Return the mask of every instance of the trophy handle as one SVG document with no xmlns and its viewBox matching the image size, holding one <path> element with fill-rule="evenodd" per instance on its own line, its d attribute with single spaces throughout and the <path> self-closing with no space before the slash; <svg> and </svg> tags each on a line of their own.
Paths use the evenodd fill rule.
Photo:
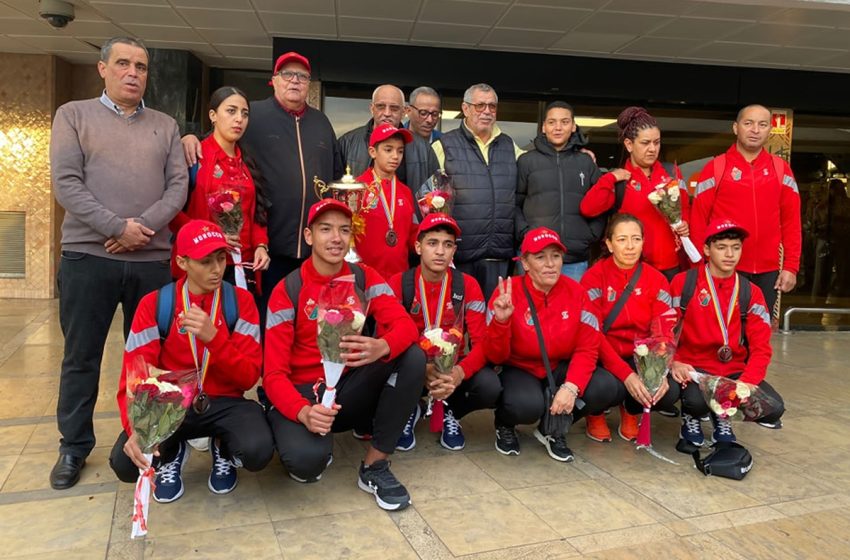
<svg viewBox="0 0 850 560">
<path fill-rule="evenodd" d="M 318 199 L 323 199 L 324 195 L 329 189 L 328 185 L 324 181 L 320 180 L 317 176 L 314 176 L 313 183 L 314 190 L 316 195 Z"/>
</svg>

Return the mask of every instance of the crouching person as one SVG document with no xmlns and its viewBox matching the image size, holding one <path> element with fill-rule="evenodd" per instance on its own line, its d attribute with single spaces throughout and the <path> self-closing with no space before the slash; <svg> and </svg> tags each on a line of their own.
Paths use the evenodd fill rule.
<svg viewBox="0 0 850 560">
<path fill-rule="evenodd" d="M 252 388 L 260 376 L 262 356 L 259 338 L 258 312 L 252 295 L 248 291 L 222 282 L 229 246 L 221 228 L 210 222 L 194 219 L 180 229 L 176 241 L 177 264 L 185 274 L 181 279 L 145 296 L 136 311 L 124 353 L 124 365 L 117 396 L 124 431 L 119 436 L 110 454 L 110 465 L 120 480 L 135 483 L 140 470 L 149 467 L 130 425 L 127 412 L 126 377 L 128 366 L 140 356 L 150 365 L 166 370 L 198 369 L 202 378 L 203 396 L 198 406 L 190 407 L 182 424 L 175 434 L 159 445 L 154 460 L 157 471 L 153 498 L 160 503 L 174 502 L 184 494 L 182 471 L 189 454 L 186 439 L 211 437 L 212 465 L 207 487 L 215 494 L 226 494 L 237 486 L 237 466 L 256 472 L 267 465 L 273 454 L 273 440 L 261 406 L 255 401 L 244 398 L 244 392 Z"/>
</svg>

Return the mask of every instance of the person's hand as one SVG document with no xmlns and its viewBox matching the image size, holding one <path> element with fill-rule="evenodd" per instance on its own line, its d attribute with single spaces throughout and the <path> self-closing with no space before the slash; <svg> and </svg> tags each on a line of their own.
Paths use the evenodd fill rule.
<svg viewBox="0 0 850 560">
<path fill-rule="evenodd" d="M 652 403 L 653 405 L 657 404 L 660 400 L 666 393 L 669 389 L 669 385 L 666 374 L 662 379 L 662 382 L 659 388 L 653 396 L 652 399 Z"/>
<path fill-rule="evenodd" d="M 624 383 L 625 387 L 634 400 L 641 404 L 644 408 L 651 408 L 653 403 L 653 399 L 640 378 L 637 373 L 633 372 L 625 379 Z"/>
<path fill-rule="evenodd" d="M 181 143 L 184 151 L 184 156 L 186 160 L 187 166 L 191 167 L 197 163 L 199 159 L 202 159 L 203 155 L 200 141 L 196 135 L 188 134 L 181 139 Z"/>
<path fill-rule="evenodd" d="M 596 163 L 596 157 L 594 152 L 586 148 L 582 148 L 578 151 L 587 155 L 591 158 L 594 163 Z"/>
<path fill-rule="evenodd" d="M 796 274 L 790 271 L 781 270 L 775 284 L 774 289 L 779 290 L 786 293 L 792 291 L 796 285 Z"/>
<path fill-rule="evenodd" d="M 671 374 L 674 381 L 681 384 L 683 389 L 692 380 L 689 373 L 696 370 L 691 365 L 680 362 L 674 361 L 671 366 Z"/>
<path fill-rule="evenodd" d="M 430 363 L 426 363 L 425 374 L 425 381 L 426 387 L 430 387 L 430 383 L 438 379 L 439 377 L 439 373 L 434 364 L 429 362 Z"/>
<path fill-rule="evenodd" d="M 254 253 L 253 270 L 256 271 L 260 270 L 261 271 L 267 270 L 270 264 L 270 257 L 267 250 L 263 247 L 257 247 Z"/>
<path fill-rule="evenodd" d="M 333 422 L 341 407 L 340 405 L 335 403 L 332 408 L 328 408 L 318 403 L 308 406 L 302 407 L 297 416 L 298 421 L 302 423 L 309 431 L 323 436 L 330 432 Z"/>
<path fill-rule="evenodd" d="M 617 168 L 611 171 L 614 176 L 617 182 L 622 181 L 628 181 L 631 177 L 631 172 L 627 170 L 621 168 Z"/>
<path fill-rule="evenodd" d="M 510 279 L 505 280 L 500 276 L 498 279 L 498 297 L 493 301 L 494 319 L 501 323 L 506 323 L 512 315 L 514 310 L 514 305 L 512 301 L 512 283 Z"/>
<path fill-rule="evenodd" d="M 673 228 L 673 231 L 680 237 L 689 237 L 689 227 L 687 222 L 683 220 L 678 226 Z"/>
<path fill-rule="evenodd" d="M 233 249 L 241 249 L 242 246 L 239 234 L 225 234 L 225 238 L 229 246 Z"/>
<path fill-rule="evenodd" d="M 210 342 L 215 337 L 218 332 L 209 315 L 201 308 L 193 303 L 188 311 L 183 316 L 181 320 L 182 327 L 188 332 L 193 334 L 200 340 L 206 344 Z"/>
<path fill-rule="evenodd" d="M 577 386 L 568 382 L 567 384 L 570 388 L 561 386 L 554 397 L 550 410 L 550 414 L 570 414 L 573 410 L 577 396 L 573 391 L 577 391 Z"/>
<path fill-rule="evenodd" d="M 155 234 L 155 231 L 134 220 L 133 218 L 126 219 L 126 225 L 124 230 L 117 240 L 125 249 L 132 251 L 143 247 L 149 242 L 151 237 Z"/>
<path fill-rule="evenodd" d="M 339 355 L 344 361 L 344 365 L 353 368 L 364 366 L 372 363 L 386 356 L 391 352 L 388 343 L 382 338 L 376 338 L 359 335 L 349 335 L 343 337 L 340 347 L 344 352 Z"/>
<path fill-rule="evenodd" d="M 124 452 L 139 469 L 146 470 L 151 466 L 145 457 L 143 452 L 138 443 L 138 435 L 134 432 L 124 444 L 123 449 Z M 157 446 L 154 447 L 153 455 L 158 457 L 160 454 Z"/>
<path fill-rule="evenodd" d="M 451 374 L 442 373 L 438 374 L 438 378 L 429 385 L 429 395 L 436 400 L 444 400 L 452 394 L 456 388 L 453 381 Z"/>
<path fill-rule="evenodd" d="M 104 244 L 105 250 L 110 254 L 118 254 L 123 253 L 129 251 L 125 247 L 118 242 L 115 238 L 109 238 Z"/>
</svg>

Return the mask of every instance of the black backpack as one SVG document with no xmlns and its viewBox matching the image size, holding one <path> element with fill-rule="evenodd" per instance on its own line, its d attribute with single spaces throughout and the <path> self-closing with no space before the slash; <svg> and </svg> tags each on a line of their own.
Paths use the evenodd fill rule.
<svg viewBox="0 0 850 560">
<path fill-rule="evenodd" d="M 170 330 L 174 316 L 176 297 L 176 283 L 172 282 L 157 290 L 156 315 L 157 325 L 161 343 L 165 340 Z M 228 282 L 223 281 L 221 287 L 221 303 L 223 315 L 229 332 L 232 333 L 239 318 L 238 303 L 234 286 Z"/>
<path fill-rule="evenodd" d="M 746 323 L 751 297 L 751 284 L 749 280 L 739 274 L 740 283 L 738 300 L 739 306 L 739 313 L 742 325 L 741 332 L 741 343 L 745 348 L 747 347 L 746 332 Z M 697 281 L 697 275 L 701 269 L 693 268 L 687 271 L 680 300 L 679 307 L 681 315 L 680 324 L 683 324 L 685 312 L 688 305 L 694 294 Z"/>
<path fill-rule="evenodd" d="M 619 181 L 615 183 L 615 201 L 610 211 L 611 216 L 615 214 L 620 210 L 625 197 L 627 181 Z M 661 165 L 671 178 L 676 178 L 676 173 L 673 164 L 664 161 Z"/>
<path fill-rule="evenodd" d="M 402 304 L 405 310 L 410 314 L 415 292 L 414 280 L 415 278 L 415 268 L 410 268 L 402 274 L 401 284 L 402 290 Z M 451 293 L 451 298 L 454 309 L 462 309 L 465 295 L 465 291 L 464 274 L 456 269 L 452 274 Z"/>
</svg>

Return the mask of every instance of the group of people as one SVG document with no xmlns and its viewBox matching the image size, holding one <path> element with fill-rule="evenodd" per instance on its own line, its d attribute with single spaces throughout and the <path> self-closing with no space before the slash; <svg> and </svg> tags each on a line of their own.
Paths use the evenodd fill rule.
<svg viewBox="0 0 850 560">
<path fill-rule="evenodd" d="M 646 110 L 632 106 L 621 113 L 617 126 L 628 157 L 622 168 L 602 173 L 568 103 L 550 103 L 533 149 L 525 153 L 497 126 L 497 94 L 488 84 L 475 84 L 464 93 L 462 124 L 455 130 L 439 133 L 440 97 L 431 87 L 416 88 L 406 104 L 399 88 L 384 84 L 373 92 L 370 122 L 337 140 L 325 115 L 305 104 L 312 71 L 307 57 L 287 52 L 274 63 L 271 98 L 252 102 L 235 87 L 214 91 L 208 112 L 214 131 L 204 139 L 181 137 L 173 119 L 143 105 L 149 58 L 140 41 L 120 36 L 104 43 L 98 68 L 106 86 L 100 98 L 63 104 L 54 118 L 50 157 L 55 196 L 65 210 L 59 278 L 60 320 L 65 339 L 57 417 L 62 439 L 50 480 L 56 490 L 74 486 L 94 445 L 93 417 L 105 339 L 118 303 L 123 307 L 126 348 L 118 396 L 123 427 L 109 459 L 118 478 L 131 483 L 148 464 L 126 414 L 126 369 L 138 357 L 161 370 L 203 368 L 203 390 L 211 405 L 201 412 L 190 407 L 183 425 L 155 451 L 156 501 L 171 502 L 183 495 L 182 471 L 193 439 L 208 437 L 212 466 L 207 486 L 216 494 L 234 490 L 239 466 L 253 471 L 265 468 L 276 450 L 291 479 L 304 483 L 317 482 L 333 459 L 332 433 L 349 431 L 367 442 L 357 484 L 388 511 L 407 507 L 411 496 L 390 470 L 389 455 L 416 448 L 415 429 L 428 397 L 440 405 L 442 447 L 452 451 L 465 447 L 460 420 L 474 410 L 494 409 L 495 449 L 507 456 L 521 453 L 516 426 L 541 422 L 533 433 L 554 460 L 572 461 L 566 432 L 549 430 L 540 419 L 548 414 L 586 420 L 586 435 L 599 442 L 612 439 L 604 411 L 620 407 L 619 435 L 628 441 L 637 437 L 637 413 L 646 407 L 682 415 L 681 441 L 697 448 L 706 442 L 700 419 L 709 415 L 713 441 L 735 441 L 730 422 L 713 415 L 689 375 L 694 369 L 755 384 L 782 403 L 764 377 L 770 360 L 770 315 L 777 292 L 793 289 L 800 256 L 799 191 L 789 166 L 764 150 L 771 114 L 759 104 L 743 108 L 732 125 L 737 142 L 703 170 L 692 207 L 678 171 L 658 161 L 662 136 L 657 122 Z M 331 407 L 321 405 L 323 368 L 317 342 L 317 298 L 324 286 L 343 277 L 353 279 L 365 299 L 369 325 L 363 334 L 343 337 L 340 347 L 346 367 Z M 635 338 L 670 333 L 676 324 L 682 331 L 670 374 L 656 394 L 650 394 L 636 372 L 632 356 Z M 437 370 L 417 344 L 423 331 L 459 327 L 466 338 L 459 361 L 449 372 Z M 413 191 L 440 168 L 453 179 L 455 200 L 452 214 L 418 212 Z M 345 164 L 370 187 L 359 212 L 313 191 L 313 178 L 329 182 L 341 176 Z M 222 189 L 238 192 L 244 221 L 238 235 L 222 230 L 207 201 Z M 671 227 L 647 198 L 659 185 L 679 187 L 682 221 Z M 691 237 L 706 259 L 694 267 L 682 266 L 680 237 Z M 781 427 L 782 407 L 760 421 L 767 427 Z M 222 308 L 222 292 L 235 289 L 235 311 Z M 590 263 L 591 249 L 603 242 L 605 257 Z M 344 255 L 355 245 L 363 262 L 347 263 Z M 262 404 L 244 395 L 260 382 Z M 246 288 L 230 286 L 241 277 Z"/>
</svg>

